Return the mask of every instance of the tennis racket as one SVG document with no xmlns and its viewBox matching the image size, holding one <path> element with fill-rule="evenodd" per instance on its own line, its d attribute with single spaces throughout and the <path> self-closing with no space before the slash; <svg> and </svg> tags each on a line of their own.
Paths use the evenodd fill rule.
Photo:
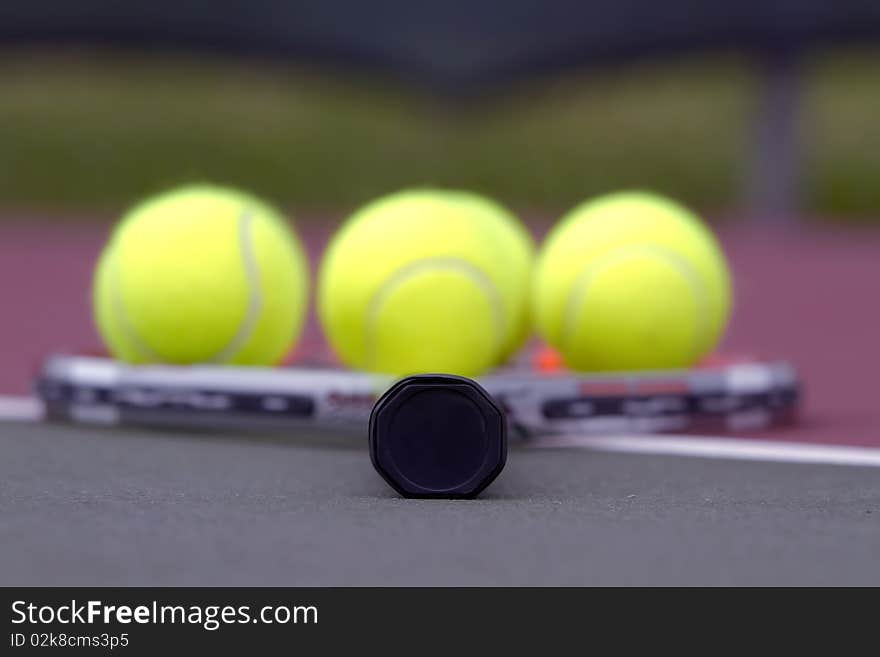
<svg viewBox="0 0 880 657">
<path fill-rule="evenodd" d="M 47 359 L 35 386 L 47 419 L 89 424 L 212 428 L 350 430 L 364 432 L 373 403 L 393 382 L 395 378 L 336 369 L 284 368 L 273 369 L 213 366 L 132 366 L 101 358 L 61 355 Z M 540 374 L 518 370 L 502 371 L 478 379 L 506 412 L 512 429 L 528 435 L 579 433 L 730 433 L 764 429 L 793 421 L 802 392 L 796 371 L 785 362 L 746 362 L 691 370 L 598 375 L 563 373 Z"/>
</svg>

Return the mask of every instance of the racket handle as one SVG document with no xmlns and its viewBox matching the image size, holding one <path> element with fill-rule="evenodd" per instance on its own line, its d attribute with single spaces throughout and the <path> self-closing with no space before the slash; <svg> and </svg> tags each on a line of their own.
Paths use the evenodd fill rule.
<svg viewBox="0 0 880 657">
<path fill-rule="evenodd" d="M 443 374 L 424 374 L 405 378 L 392 385 L 377 401 L 370 416 L 369 427 L 370 454 L 373 465 L 386 482 L 402 496 L 416 498 L 474 498 L 498 476 L 505 464 L 507 452 L 507 425 L 504 412 L 494 399 L 475 381 L 462 377 Z"/>
</svg>

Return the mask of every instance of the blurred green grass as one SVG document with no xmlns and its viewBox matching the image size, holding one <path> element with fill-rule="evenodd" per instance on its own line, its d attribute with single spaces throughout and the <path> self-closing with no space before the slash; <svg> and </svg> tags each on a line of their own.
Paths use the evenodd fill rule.
<svg viewBox="0 0 880 657">
<path fill-rule="evenodd" d="M 809 72 L 803 121 L 806 198 L 810 208 L 818 213 L 861 220 L 880 220 L 880 50 L 863 48 L 816 58 Z"/>
<path fill-rule="evenodd" d="M 747 60 L 733 54 L 642 63 L 524 83 L 488 96 L 457 102 L 377 78 L 330 75 L 265 61 L 136 56 L 122 53 L 4 51 L 0 64 L 0 210 L 83 213 L 116 211 L 138 198 L 178 183 L 206 180 L 249 188 L 289 208 L 345 210 L 380 194 L 411 184 L 474 188 L 518 208 L 557 212 L 592 194 L 632 185 L 662 190 L 711 213 L 736 213 L 742 200 L 750 143 L 755 80 Z M 806 213 L 850 217 L 880 216 L 880 84 L 880 51 L 862 50 L 815 56 L 809 62 L 803 122 Z"/>
</svg>

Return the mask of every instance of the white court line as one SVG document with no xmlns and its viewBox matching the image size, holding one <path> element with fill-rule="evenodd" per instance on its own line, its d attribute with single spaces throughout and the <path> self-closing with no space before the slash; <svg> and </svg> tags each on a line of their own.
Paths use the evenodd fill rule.
<svg viewBox="0 0 880 657">
<path fill-rule="evenodd" d="M 0 421 L 27 422 L 36 422 L 44 419 L 44 407 L 41 401 L 34 397 L 18 396 L 0 396 Z"/>
<path fill-rule="evenodd" d="M 684 456 L 703 458 L 858 466 L 880 467 L 880 448 L 769 441 L 746 439 L 731 439 L 695 436 L 591 436 L 559 435 L 537 438 L 530 446 L 540 448 L 577 447 L 607 452 Z"/>
</svg>

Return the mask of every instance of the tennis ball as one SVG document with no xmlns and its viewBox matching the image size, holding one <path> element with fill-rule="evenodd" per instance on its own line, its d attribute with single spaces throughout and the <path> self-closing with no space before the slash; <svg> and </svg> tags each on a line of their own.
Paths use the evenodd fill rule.
<svg viewBox="0 0 880 657">
<path fill-rule="evenodd" d="M 472 196 L 434 190 L 406 190 L 373 201 L 355 213 L 332 239 L 321 264 L 318 286 L 318 314 L 332 347 L 344 362 L 353 367 L 392 374 L 442 372 L 473 376 L 496 364 L 504 346 L 513 341 L 522 307 L 527 301 L 515 269 L 500 256 L 498 219 L 490 218 L 488 210 L 476 212 L 473 206 L 481 204 Z"/>
<path fill-rule="evenodd" d="M 520 349 L 530 335 L 532 327 L 529 310 L 529 297 L 535 254 L 535 245 L 532 237 L 521 221 L 503 206 L 492 199 L 468 191 L 443 191 L 442 194 L 450 201 L 461 205 L 478 216 L 478 221 L 485 222 L 493 233 L 490 244 L 501 264 L 508 267 L 513 278 L 511 320 L 507 334 L 503 341 L 496 364 L 506 361 Z"/>
<path fill-rule="evenodd" d="M 290 348 L 301 330 L 307 302 L 308 269 L 302 247 L 278 212 L 253 196 L 235 190 L 205 185 L 186 187 L 156 196 L 133 208 L 115 228 L 97 263 L 93 288 L 93 305 L 96 324 L 110 352 L 117 358 L 134 363 L 210 363 L 265 365 L 277 363 Z"/>
<path fill-rule="evenodd" d="M 620 192 L 585 202 L 566 215 L 547 237 L 537 260 L 532 300 L 538 331 L 549 343 L 559 349 L 570 368 L 587 371 L 678 368 L 690 366 L 714 347 L 725 330 L 731 303 L 730 274 L 723 254 L 713 235 L 694 214 L 670 199 L 644 192 Z"/>
</svg>

